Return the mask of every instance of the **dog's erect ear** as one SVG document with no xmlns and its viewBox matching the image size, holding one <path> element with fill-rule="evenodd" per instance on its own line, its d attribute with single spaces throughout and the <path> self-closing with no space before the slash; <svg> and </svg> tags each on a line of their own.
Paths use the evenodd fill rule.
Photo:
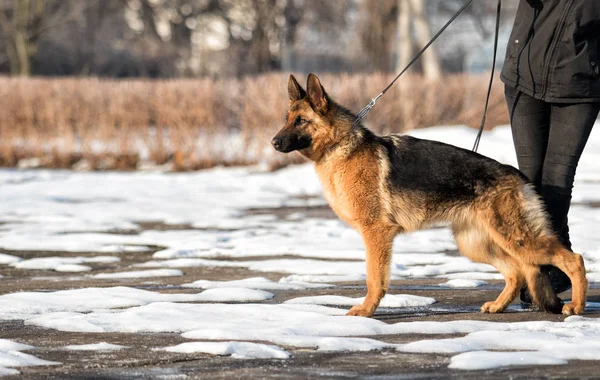
<svg viewBox="0 0 600 380">
<path fill-rule="evenodd" d="M 325 91 L 316 75 L 310 73 L 307 82 L 308 98 L 314 110 L 317 111 L 323 112 L 327 110 L 327 96 Z"/>
<path fill-rule="evenodd" d="M 290 100 L 290 102 L 293 102 L 301 99 L 305 97 L 306 96 L 306 92 L 298 83 L 296 79 L 293 75 L 290 75 L 288 82 L 288 92 Z"/>
</svg>

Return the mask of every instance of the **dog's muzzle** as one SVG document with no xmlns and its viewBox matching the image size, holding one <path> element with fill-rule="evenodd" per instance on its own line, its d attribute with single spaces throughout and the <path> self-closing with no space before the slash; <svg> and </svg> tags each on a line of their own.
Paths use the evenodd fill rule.
<svg viewBox="0 0 600 380">
<path fill-rule="evenodd" d="M 280 138 L 276 137 L 272 139 L 271 143 L 272 145 L 276 150 L 281 152 L 282 150 L 282 144 L 283 146 L 282 139 Z"/>
</svg>

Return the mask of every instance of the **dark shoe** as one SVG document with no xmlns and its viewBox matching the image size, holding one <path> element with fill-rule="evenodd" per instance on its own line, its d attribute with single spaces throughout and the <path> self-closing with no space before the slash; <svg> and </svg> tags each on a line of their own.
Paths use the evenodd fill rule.
<svg viewBox="0 0 600 380">
<path fill-rule="evenodd" d="M 551 280 L 552 288 L 557 295 L 568 290 L 572 288 L 571 281 L 567 275 L 559 269 L 553 266 L 547 266 L 550 268 L 548 272 Z"/>
<path fill-rule="evenodd" d="M 555 293 L 559 294 L 570 289 L 571 289 L 572 285 L 570 280 L 566 274 L 559 269 L 553 266 L 547 265 L 541 267 L 541 272 L 549 276 L 550 278 L 552 288 Z M 520 290 L 520 294 L 521 306 L 525 308 L 530 308 L 532 303 L 532 298 L 528 289 L 525 284 Z"/>
<path fill-rule="evenodd" d="M 530 293 L 526 285 L 522 285 L 524 286 L 520 289 L 520 295 L 521 307 L 524 308 L 531 308 L 532 304 L 532 298 Z"/>
</svg>

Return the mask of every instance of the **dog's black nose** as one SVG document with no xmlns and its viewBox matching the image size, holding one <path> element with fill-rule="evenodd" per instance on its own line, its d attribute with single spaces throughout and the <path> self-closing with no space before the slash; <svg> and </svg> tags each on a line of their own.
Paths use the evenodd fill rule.
<svg viewBox="0 0 600 380">
<path fill-rule="evenodd" d="M 271 142 L 273 147 L 277 150 L 281 149 L 282 141 L 280 138 L 274 137 Z"/>
</svg>

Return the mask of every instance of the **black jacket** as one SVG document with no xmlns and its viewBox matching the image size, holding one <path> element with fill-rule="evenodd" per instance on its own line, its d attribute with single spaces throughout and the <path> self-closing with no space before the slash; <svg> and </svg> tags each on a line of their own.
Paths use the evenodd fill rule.
<svg viewBox="0 0 600 380">
<path fill-rule="evenodd" d="M 600 0 L 521 0 L 518 9 L 508 46 L 501 77 L 504 83 L 535 98 L 554 103 L 600 102 Z"/>
</svg>

